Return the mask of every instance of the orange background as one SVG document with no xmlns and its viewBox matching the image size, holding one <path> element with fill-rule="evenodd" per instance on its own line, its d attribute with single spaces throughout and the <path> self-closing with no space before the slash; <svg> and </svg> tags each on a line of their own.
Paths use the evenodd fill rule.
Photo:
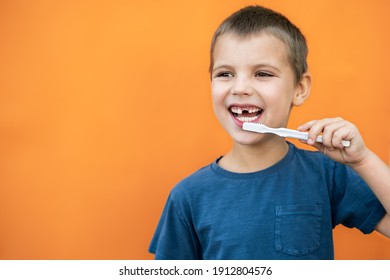
<svg viewBox="0 0 390 280">
<path fill-rule="evenodd" d="M 150 259 L 147 248 L 169 191 L 178 181 L 227 151 L 231 143 L 214 116 L 211 105 L 208 70 L 210 38 L 217 25 L 234 11 L 255 1 L 185 1 L 125 0 L 85 1 L 1 0 L 0 8 L 0 259 Z M 256 2 L 282 12 L 301 28 L 309 41 L 309 63 L 313 78 L 312 94 L 306 104 L 293 111 L 290 128 L 312 119 L 340 116 L 350 120 L 358 126 L 368 146 L 387 163 L 389 158 L 389 82 L 388 71 L 390 43 L 390 5 L 388 1 L 297 1 L 272 0 Z M 375 233 L 366 237 L 358 231 L 338 227 L 335 231 L 336 259 L 390 259 L 390 241 Z"/>
</svg>

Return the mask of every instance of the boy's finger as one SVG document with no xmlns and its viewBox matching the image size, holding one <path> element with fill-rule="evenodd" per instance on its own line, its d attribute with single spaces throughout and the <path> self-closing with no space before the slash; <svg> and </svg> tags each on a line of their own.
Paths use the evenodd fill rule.
<svg viewBox="0 0 390 280">
<path fill-rule="evenodd" d="M 306 131 L 310 129 L 317 120 L 313 120 L 311 121 L 310 121 L 304 124 L 300 125 L 297 129 L 299 131 Z"/>
<path fill-rule="evenodd" d="M 309 139 L 311 139 L 313 141 L 324 131 L 326 127 L 331 126 L 331 125 L 342 121 L 342 119 L 340 118 L 328 118 L 317 121 L 313 124 L 308 132 L 309 134 Z M 327 136 L 326 140 L 325 138 L 324 140 L 324 144 L 329 147 L 331 147 L 331 137 Z"/>
<path fill-rule="evenodd" d="M 344 121 L 337 121 L 333 123 L 328 124 L 330 125 L 325 126 L 322 134 L 323 138 L 323 142 L 325 146 L 332 149 L 335 147 L 339 148 L 341 143 L 342 138 L 345 133 L 346 122 Z"/>
<path fill-rule="evenodd" d="M 314 126 L 323 126 L 333 122 L 341 120 L 341 118 L 325 118 L 327 119 L 317 120 L 313 120 L 301 125 L 297 128 L 297 130 L 302 131 L 306 131 L 310 129 Z"/>
</svg>

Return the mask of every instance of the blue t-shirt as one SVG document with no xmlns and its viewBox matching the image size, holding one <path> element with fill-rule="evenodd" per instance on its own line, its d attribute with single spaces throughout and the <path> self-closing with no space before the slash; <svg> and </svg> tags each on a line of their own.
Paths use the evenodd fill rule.
<svg viewBox="0 0 390 280">
<path fill-rule="evenodd" d="M 298 149 L 289 142 L 289 151 L 283 159 L 267 169 L 251 173 L 235 173 L 227 171 L 218 166 L 218 160 L 196 172 L 183 180 L 171 191 L 148 251 L 155 254 L 155 259 L 330 259 L 334 258 L 332 230 L 338 224 L 357 228 L 364 233 L 370 233 L 385 214 L 385 210 L 366 184 L 351 168 L 333 161 L 321 153 Z"/>
</svg>

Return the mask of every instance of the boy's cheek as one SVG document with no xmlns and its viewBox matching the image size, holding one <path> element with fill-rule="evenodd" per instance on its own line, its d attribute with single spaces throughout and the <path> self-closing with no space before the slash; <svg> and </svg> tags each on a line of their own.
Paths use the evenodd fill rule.
<svg viewBox="0 0 390 280">
<path fill-rule="evenodd" d="M 223 106 L 225 97 L 225 95 L 223 95 L 223 94 L 219 92 L 213 91 L 212 94 L 212 100 L 213 104 L 215 107 L 219 106 Z"/>
<path fill-rule="evenodd" d="M 216 80 L 213 80 L 211 84 L 211 88 L 212 92 L 225 92 L 228 86 L 226 84 Z"/>
</svg>

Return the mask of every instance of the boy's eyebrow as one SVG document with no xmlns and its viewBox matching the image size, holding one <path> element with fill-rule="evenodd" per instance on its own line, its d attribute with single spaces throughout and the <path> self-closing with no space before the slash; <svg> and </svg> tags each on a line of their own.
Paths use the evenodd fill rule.
<svg viewBox="0 0 390 280">
<path fill-rule="evenodd" d="M 258 63 L 260 64 L 255 64 L 250 67 L 257 69 L 255 68 L 258 68 L 269 67 L 279 72 L 280 72 L 280 68 L 277 67 L 271 64 L 263 63 Z M 227 69 L 234 68 L 234 67 L 228 64 L 220 64 L 222 65 L 217 65 L 217 66 L 212 68 L 212 70 L 213 72 L 217 70 L 222 69 L 229 68 Z"/>
<path fill-rule="evenodd" d="M 253 68 L 258 68 L 269 67 L 279 72 L 280 72 L 280 68 L 276 66 L 271 64 L 261 63 L 259 64 L 257 64 L 253 65 Z"/>
<path fill-rule="evenodd" d="M 224 65 L 220 65 L 216 67 L 214 66 L 212 69 L 212 71 L 215 71 L 221 69 L 228 68 L 232 68 L 232 67 L 226 64 L 222 64 Z"/>
</svg>

